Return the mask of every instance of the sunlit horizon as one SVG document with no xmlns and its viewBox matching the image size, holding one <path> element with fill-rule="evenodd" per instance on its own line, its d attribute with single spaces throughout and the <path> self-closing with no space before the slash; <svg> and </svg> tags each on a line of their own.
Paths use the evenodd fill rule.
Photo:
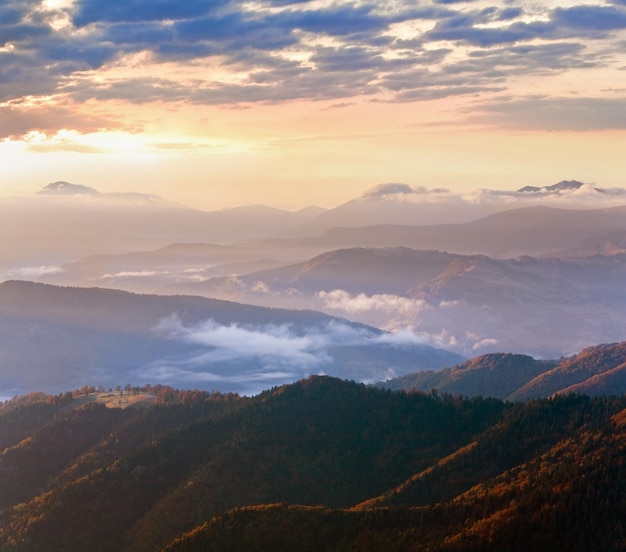
<svg viewBox="0 0 626 552">
<path fill-rule="evenodd" d="M 396 0 L 379 4 L 269 1 L 250 4 L 224 0 L 216 4 L 138 3 L 102 3 L 97 0 L 12 2 L 0 47 L 3 72 L 0 82 L 0 155 L 4 161 L 0 196 L 30 194 L 50 182 L 61 180 L 91 186 L 105 193 L 134 192 L 155 194 L 207 210 L 261 203 L 291 210 L 313 205 L 331 208 L 382 182 L 397 182 L 461 192 L 476 189 L 514 190 L 526 185 L 545 186 L 569 178 L 607 188 L 622 187 L 626 164 L 622 149 L 626 127 L 626 58 L 623 47 L 626 36 L 626 7 L 621 3 L 549 2 L 517 7 L 497 0 L 474 3 L 427 2 L 419 7 Z"/>
</svg>

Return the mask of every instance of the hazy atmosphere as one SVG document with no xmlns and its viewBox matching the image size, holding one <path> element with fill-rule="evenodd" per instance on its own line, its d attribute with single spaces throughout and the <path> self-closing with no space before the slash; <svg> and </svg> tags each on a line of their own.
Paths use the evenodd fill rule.
<svg viewBox="0 0 626 552">
<path fill-rule="evenodd" d="M 0 552 L 277 552 L 581 552 L 626 550 L 626 0 L 0 0 Z"/>
<path fill-rule="evenodd" d="M 266 308 L 252 323 L 232 315 L 217 322 L 210 307 L 193 319 L 173 308 L 148 317 L 129 334 L 104 336 L 96 327 L 92 342 L 130 346 L 137 361 L 117 365 L 105 356 L 57 360 L 80 368 L 64 384 L 87 383 L 91 373 L 110 381 L 129 370 L 128 378 L 210 387 L 213 381 L 239 381 L 238 371 L 251 359 L 286 381 L 330 368 L 346 376 L 346 356 L 331 354 L 326 328 L 343 325 L 331 317 L 293 333 L 298 312 L 276 321 L 270 309 L 305 309 L 365 326 L 360 335 L 388 335 L 367 341 L 382 356 L 393 354 L 399 364 L 354 373 L 359 381 L 372 381 L 375 373 L 399 376 L 412 370 L 402 346 L 432 347 L 457 359 L 504 350 L 554 359 L 606 341 L 621 341 L 626 323 L 626 206 L 624 135 L 626 131 L 626 6 L 623 2 L 522 4 L 438 0 L 425 2 L 203 1 L 11 0 L 0 7 L 0 152 L 4 168 L 0 191 L 0 281 L 23 280 L 44 284 L 41 303 L 18 315 L 33 335 L 55 317 L 54 298 L 67 297 L 63 313 L 96 300 L 88 295 L 66 296 L 62 286 L 111 289 L 157 296 L 188 295 Z M 17 376 L 0 389 L 28 389 L 39 380 L 20 383 L 19 366 L 29 356 L 5 336 L 6 369 Z M 7 284 L 5 311 L 8 331 L 15 331 L 14 287 Z M 147 357 L 133 341 L 135 331 L 158 345 Z M 81 313 L 76 311 L 63 338 L 72 341 Z M 229 362 L 219 378 L 209 368 L 216 359 Z M 163 320 L 180 320 L 167 338 L 162 334 Z M 282 365 L 296 353 L 300 370 L 292 373 Z M 109 313 L 111 332 L 128 312 Z M 37 363 L 52 358 L 41 344 Z M 191 348 L 173 352 L 172 341 Z M 43 342 L 55 342 L 51 326 Z M 196 373 L 185 371 L 192 358 Z"/>
</svg>

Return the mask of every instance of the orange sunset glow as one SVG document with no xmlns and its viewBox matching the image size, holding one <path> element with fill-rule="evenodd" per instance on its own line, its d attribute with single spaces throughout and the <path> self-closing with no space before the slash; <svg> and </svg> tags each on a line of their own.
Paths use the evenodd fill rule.
<svg viewBox="0 0 626 552">
<path fill-rule="evenodd" d="M 620 153 L 625 139 L 626 13 L 619 3 L 545 3 L 519 7 L 501 2 L 385 2 L 198 2 L 191 4 L 81 0 L 37 1 L 12 2 L 1 9 L 5 14 L 0 35 L 0 153 L 5 171 L 0 192 L 6 196 L 30 194 L 46 182 L 60 179 L 92 185 L 105 192 L 141 191 L 211 210 L 258 202 L 292 210 L 311 204 L 332 207 L 381 182 L 398 182 L 463 191 L 482 188 L 514 189 L 526 184 L 545 185 L 569 176 L 608 187 L 621 187 L 626 161 Z"/>
</svg>

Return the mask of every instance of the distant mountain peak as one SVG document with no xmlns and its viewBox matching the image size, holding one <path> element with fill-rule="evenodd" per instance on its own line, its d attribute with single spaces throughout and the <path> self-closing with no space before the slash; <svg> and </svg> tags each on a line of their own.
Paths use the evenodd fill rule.
<svg viewBox="0 0 626 552">
<path fill-rule="evenodd" d="M 530 193 L 547 192 L 558 193 L 562 191 L 577 190 L 585 186 L 585 184 L 576 180 L 564 180 L 552 185 L 542 187 L 530 186 L 526 186 L 516 191 L 523 193 Z M 598 192 L 605 192 L 602 189 L 594 187 L 594 190 Z"/>
<path fill-rule="evenodd" d="M 64 181 L 57 181 L 47 185 L 38 192 L 39 195 L 58 195 L 63 196 L 86 195 L 94 196 L 101 194 L 96 190 L 88 186 L 78 184 L 74 184 Z"/>
</svg>

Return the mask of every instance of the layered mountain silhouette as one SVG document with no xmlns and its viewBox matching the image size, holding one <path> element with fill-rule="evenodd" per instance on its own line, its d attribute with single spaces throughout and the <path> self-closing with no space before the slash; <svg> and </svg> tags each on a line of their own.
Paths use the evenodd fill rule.
<svg viewBox="0 0 626 552">
<path fill-rule="evenodd" d="M 462 254 L 478 254 L 501 258 L 512 258 L 518 256 L 535 256 L 565 258 L 601 254 L 612 255 L 619 254 L 623 248 L 623 237 L 626 230 L 626 206 L 603 209 L 571 210 L 536 207 L 509 210 L 469 223 L 427 226 L 406 226 L 392 225 L 355 228 L 337 228 L 315 238 L 245 242 L 228 246 L 203 243 L 177 243 L 152 251 L 129 252 L 122 255 L 96 255 L 60 267 L 52 274 L 46 274 L 45 278 L 52 283 L 91 285 L 107 284 L 113 287 L 123 287 L 141 291 L 154 290 L 165 284 L 175 281 L 183 282 L 214 275 L 251 273 L 258 266 L 264 267 L 301 260 L 339 248 L 364 247 L 402 247 Z"/>
<path fill-rule="evenodd" d="M 551 357 L 569 354 L 593 343 L 623 340 L 626 323 L 626 296 L 623 291 L 626 278 L 626 256 L 620 255 L 557 259 L 523 257 L 516 259 L 497 259 L 479 255 L 472 256 L 401 248 L 352 248 L 328 252 L 301 263 L 235 277 L 224 277 L 166 287 L 163 292 L 189 293 L 267 306 L 311 308 L 381 327 L 393 329 L 407 327 L 429 339 L 446 338 L 448 345 L 466 356 L 489 351 L 512 351 Z"/>
<path fill-rule="evenodd" d="M 385 184 L 368 191 L 362 196 L 330 210 L 312 206 L 292 212 L 261 205 L 252 205 L 220 210 L 203 211 L 167 201 L 155 195 L 128 193 L 104 194 L 86 185 L 57 181 L 46 186 L 32 197 L 5 198 L 0 201 L 0 240 L 6 243 L 0 269 L 16 271 L 21 268 L 55 266 L 89 255 L 126 253 L 161 248 L 173 243 L 214 243 L 222 245 L 254 240 L 257 254 L 247 258 L 248 262 L 265 258 L 294 262 L 337 247 L 368 246 L 404 246 L 423 249 L 436 249 L 459 253 L 479 253 L 497 256 L 535 255 L 577 247 L 580 241 L 624 229 L 624 213 L 608 206 L 626 203 L 626 191 L 606 190 L 572 181 L 526 191 L 513 192 L 481 190 L 467 197 L 444 190 L 413 188 L 405 184 Z M 589 211 L 589 204 L 597 208 Z M 563 201 L 571 196 L 572 202 Z"/>
<path fill-rule="evenodd" d="M 403 225 L 399 224 L 367 225 L 352 228 L 336 227 L 315 238 L 301 240 L 301 244 L 324 246 L 328 248 L 366 246 L 380 247 L 401 246 L 419 249 L 435 249 L 453 253 L 472 254 L 483 254 L 496 257 L 514 257 L 524 255 L 534 256 L 577 246 L 584 240 L 626 229 L 626 205 L 599 209 L 561 209 L 543 206 L 537 206 L 505 210 L 473 221 L 455 224 Z"/>
<path fill-rule="evenodd" d="M 498 212 L 515 208 L 543 206 L 572 209 L 584 208 L 590 205 L 601 207 L 626 203 L 626 191 L 619 189 L 608 190 L 574 180 L 567 180 L 552 185 L 540 187 L 529 185 L 515 191 L 493 190 L 485 189 L 462 193 L 455 192 L 445 189 L 430 189 L 421 186 L 415 187 L 401 183 L 382 184 L 365 191 L 361 196 L 344 203 L 319 215 L 295 229 L 290 233 L 301 237 L 317 235 L 332 228 L 391 225 L 404 225 L 419 226 L 470 222 Z"/>
<path fill-rule="evenodd" d="M 58 392 L 87 384 L 102 385 L 160 383 L 182 387 L 253 393 L 312 374 L 324 373 L 359 381 L 376 381 L 421 369 L 435 369 L 456 364 L 462 356 L 424 345 L 414 338 L 399 336 L 317 312 L 271 309 L 197 297 L 140 295 L 106 289 L 69 288 L 15 281 L 0 283 L 0 342 L 2 395 L 38 390 Z"/>
<path fill-rule="evenodd" d="M 212 211 L 202 211 L 169 201 L 154 195 L 130 193 L 105 194 L 87 186 L 59 181 L 46 186 L 33 197 L 0 198 L 0 240 L 4 245 L 0 269 L 57 264 L 93 254 L 118 253 L 162 247 L 175 242 L 209 242 L 227 244 L 247 239 L 269 237 L 288 230 L 319 214 L 324 209 L 312 207 L 292 212 L 260 205 L 255 205 Z"/>
</svg>

